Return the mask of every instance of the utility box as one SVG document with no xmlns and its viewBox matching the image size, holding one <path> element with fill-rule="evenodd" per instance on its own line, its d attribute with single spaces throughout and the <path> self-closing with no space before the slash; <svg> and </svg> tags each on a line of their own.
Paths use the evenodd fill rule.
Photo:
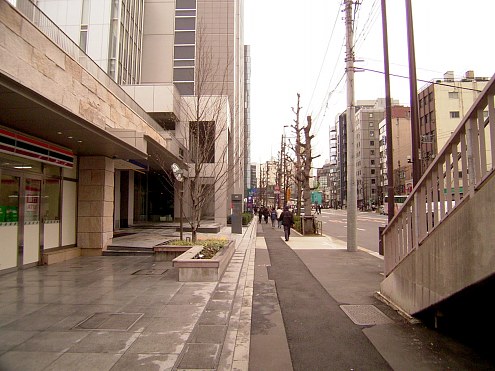
<svg viewBox="0 0 495 371">
<path fill-rule="evenodd" d="M 243 198 L 242 194 L 232 194 L 231 198 L 232 206 L 231 229 L 231 233 L 242 234 L 242 204 Z"/>
</svg>

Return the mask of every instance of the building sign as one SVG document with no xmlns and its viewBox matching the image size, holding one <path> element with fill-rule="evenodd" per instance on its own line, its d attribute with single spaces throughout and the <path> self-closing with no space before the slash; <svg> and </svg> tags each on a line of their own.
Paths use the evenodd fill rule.
<svg viewBox="0 0 495 371">
<path fill-rule="evenodd" d="M 0 128 L 0 152 L 4 153 L 13 154 L 25 158 L 34 159 L 38 161 L 63 167 L 72 168 L 74 164 L 74 156 L 71 150 L 52 144 L 21 134 Z"/>
</svg>

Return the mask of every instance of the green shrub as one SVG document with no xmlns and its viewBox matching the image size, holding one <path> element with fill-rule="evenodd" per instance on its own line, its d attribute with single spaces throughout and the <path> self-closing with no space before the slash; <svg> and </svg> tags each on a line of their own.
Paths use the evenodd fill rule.
<svg viewBox="0 0 495 371">
<path fill-rule="evenodd" d="M 218 251 L 229 243 L 229 241 L 225 239 L 209 239 L 207 240 L 198 240 L 196 244 L 204 246 L 203 248 L 197 255 L 192 258 L 194 259 L 211 259 Z"/>
<path fill-rule="evenodd" d="M 301 233 L 302 232 L 301 221 L 301 217 L 296 215 L 294 215 L 294 229 Z"/>
<path fill-rule="evenodd" d="M 181 240 L 171 240 L 166 242 L 165 241 L 164 245 L 168 245 L 185 246 L 193 246 L 193 244 L 191 241 Z"/>
<path fill-rule="evenodd" d="M 251 213 L 242 213 L 242 225 L 248 225 L 252 219 L 253 218 L 253 214 Z M 227 224 L 231 224 L 231 221 L 232 215 L 228 215 L 227 218 Z"/>
</svg>

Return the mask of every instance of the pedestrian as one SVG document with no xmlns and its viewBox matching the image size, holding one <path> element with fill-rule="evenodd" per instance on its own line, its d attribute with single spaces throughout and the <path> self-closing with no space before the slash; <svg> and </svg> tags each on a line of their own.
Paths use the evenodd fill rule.
<svg viewBox="0 0 495 371">
<path fill-rule="evenodd" d="M 260 224 L 262 222 L 263 212 L 263 207 L 260 207 L 259 210 L 258 214 L 259 216 L 259 220 Z"/>
<path fill-rule="evenodd" d="M 265 207 L 263 212 L 263 216 L 266 224 L 268 223 L 269 215 L 270 215 L 268 207 Z"/>
<path fill-rule="evenodd" d="M 281 214 L 282 224 L 284 227 L 284 229 L 285 241 L 289 241 L 290 231 L 290 230 L 294 223 L 293 214 L 289 210 L 287 206 L 285 206 L 284 209 L 283 213 Z"/>
<path fill-rule="evenodd" d="M 278 228 L 281 228 L 282 224 L 281 215 L 283 211 L 280 207 L 281 206 L 279 206 L 276 211 L 277 218 L 278 224 Z"/>
<path fill-rule="evenodd" d="M 275 222 L 277 218 L 277 214 L 275 209 L 273 206 L 271 210 L 270 216 L 272 227 L 273 228 L 275 228 Z"/>
</svg>

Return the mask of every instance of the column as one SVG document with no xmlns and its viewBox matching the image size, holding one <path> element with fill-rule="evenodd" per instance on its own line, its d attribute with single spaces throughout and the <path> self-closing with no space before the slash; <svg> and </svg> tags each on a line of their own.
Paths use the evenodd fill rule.
<svg viewBox="0 0 495 371">
<path fill-rule="evenodd" d="M 87 256 L 100 255 L 111 242 L 113 235 L 114 184 L 114 164 L 112 159 L 101 156 L 79 157 L 79 181 L 77 245 L 81 248 L 82 254 Z"/>
</svg>

